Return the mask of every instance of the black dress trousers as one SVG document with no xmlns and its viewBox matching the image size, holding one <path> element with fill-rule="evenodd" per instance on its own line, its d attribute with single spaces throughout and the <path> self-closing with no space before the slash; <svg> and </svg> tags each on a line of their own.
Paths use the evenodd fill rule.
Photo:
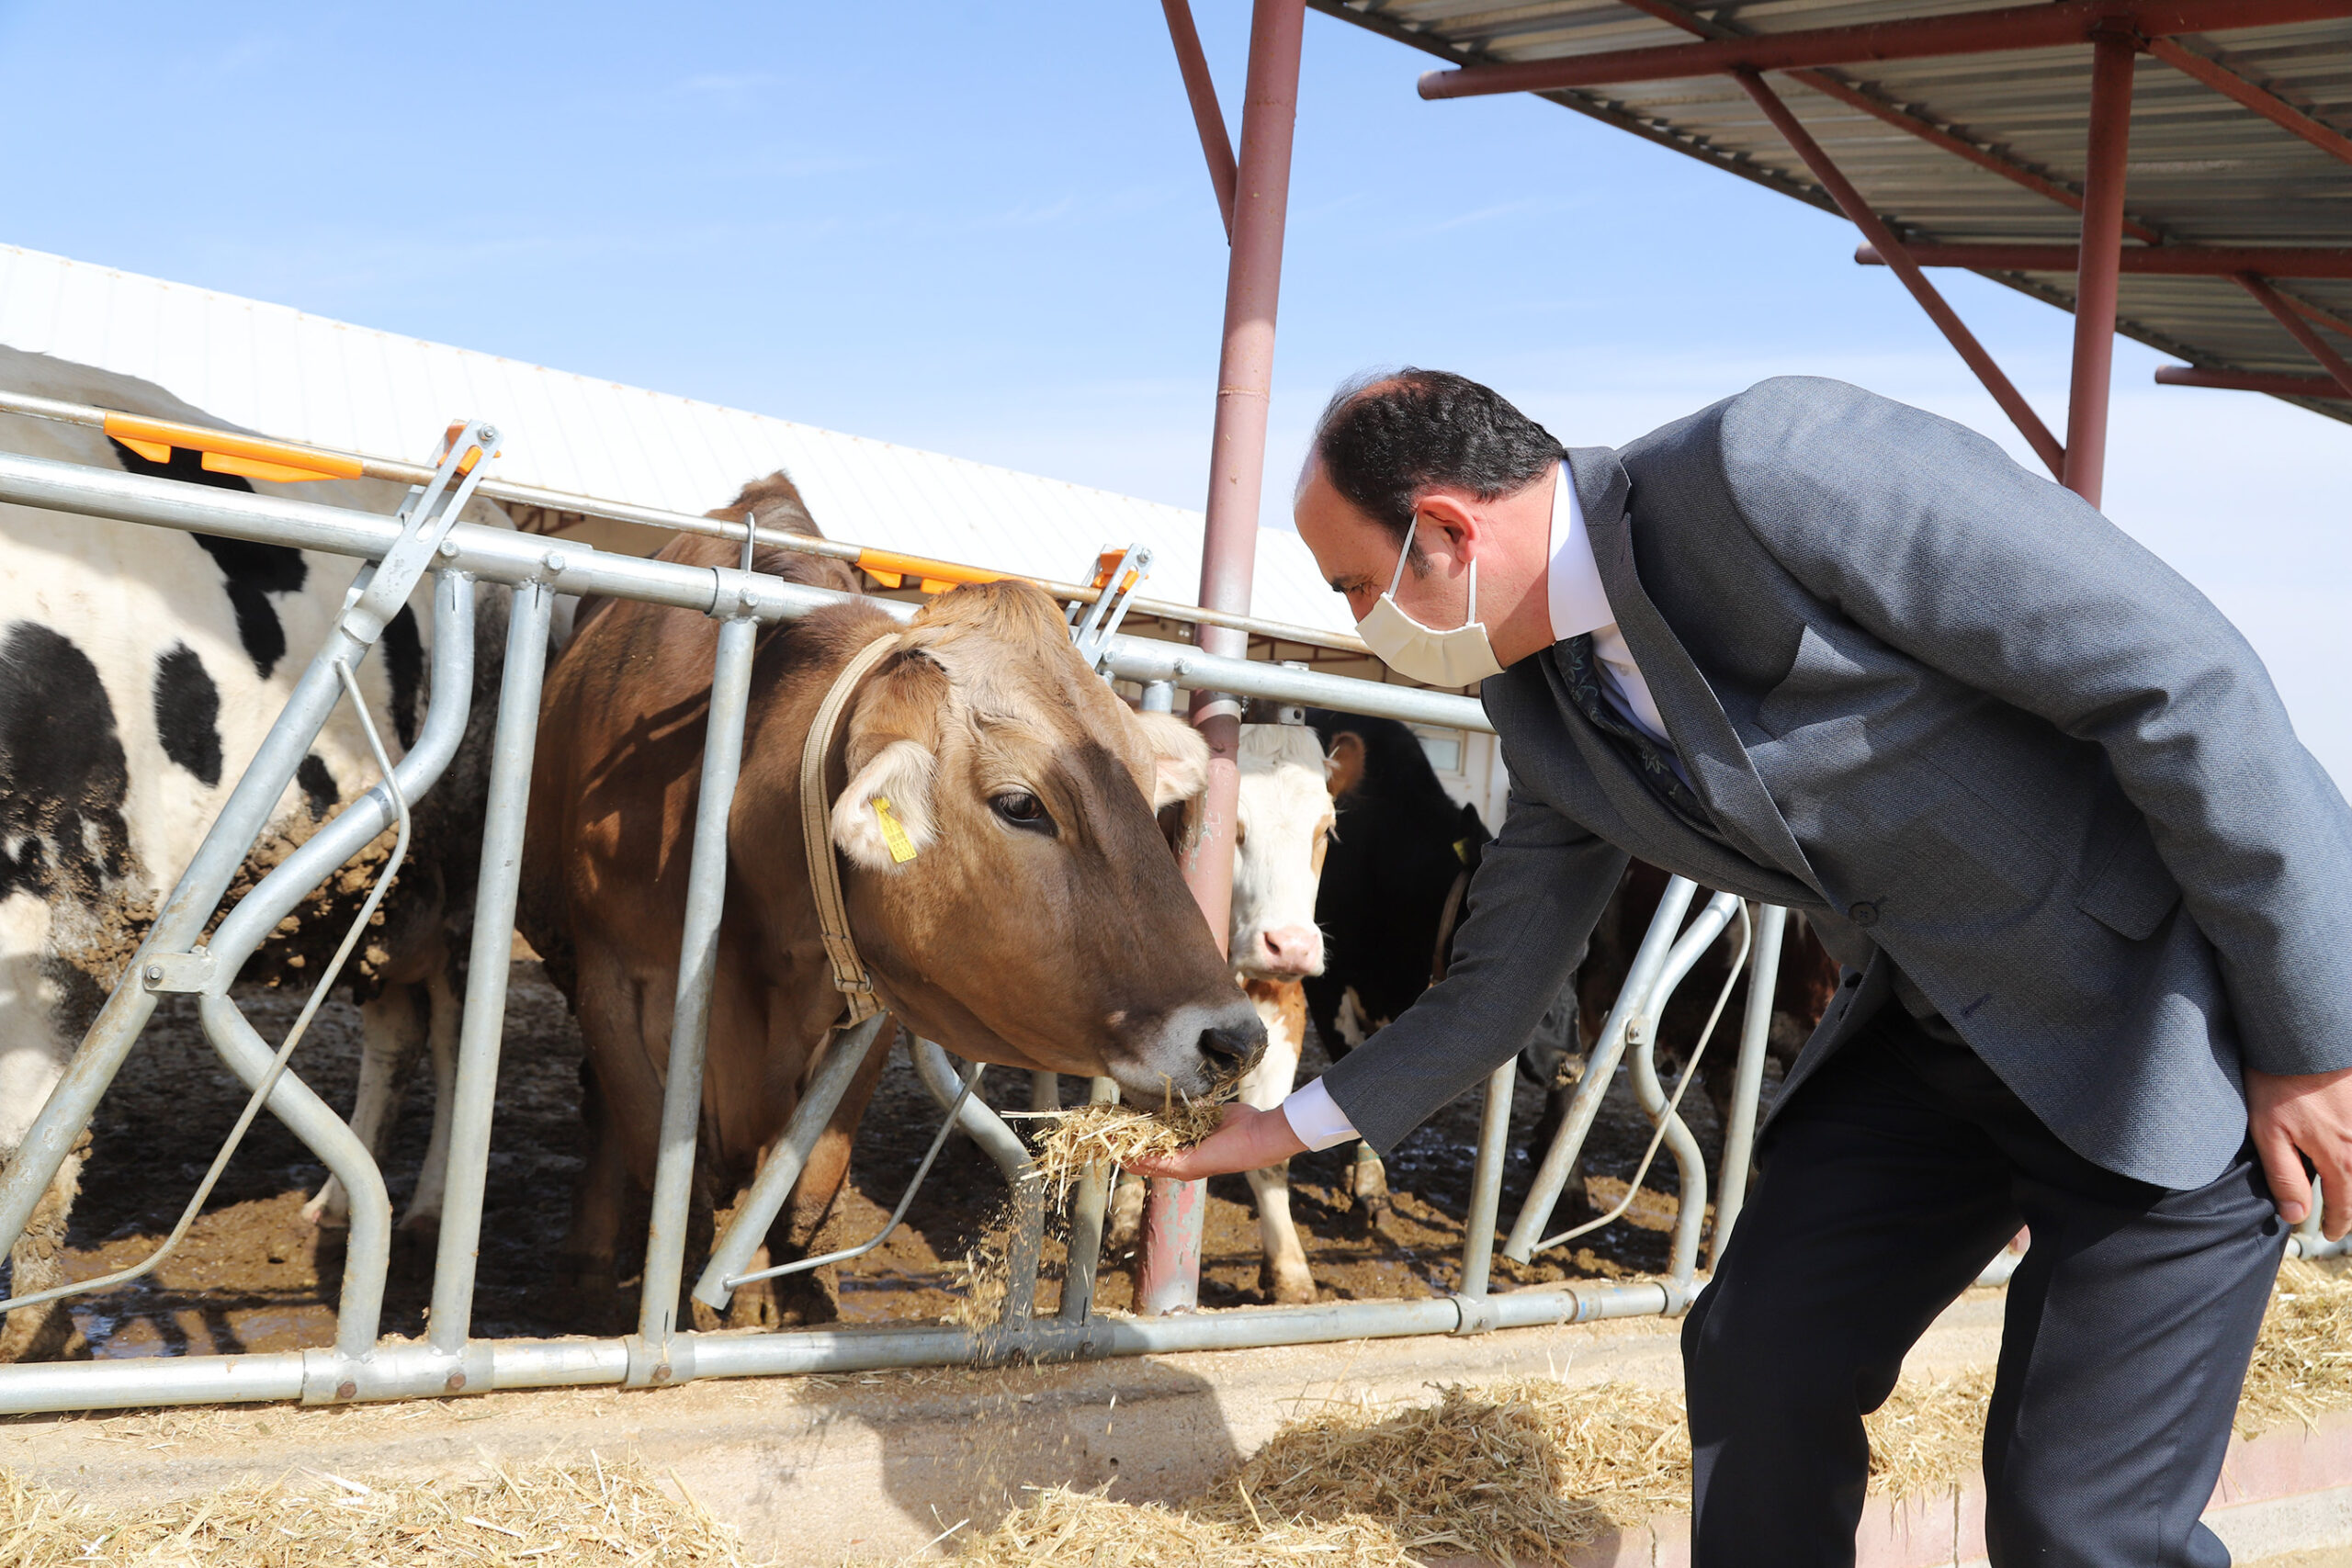
<svg viewBox="0 0 2352 1568">
<path fill-rule="evenodd" d="M 1851 1565 L 1869 1458 L 1862 1419 L 1891 1393 L 1905 1351 L 2023 1224 L 2032 1242 L 2009 1286 L 1999 1369 L 1984 1441 L 1988 1542 L 1996 1568 L 2227 1568 L 2229 1552 L 2198 1520 L 2220 1472 L 2243 1380 L 2286 1236 L 2250 1145 L 2218 1179 L 2196 1190 L 2168 1190 L 2107 1171 L 2071 1151 L 1965 1046 L 1937 1040 L 1894 1006 L 1801 1089 L 1770 1126 L 1761 1151 L 1762 1173 L 1713 1280 L 1688 1314 L 1681 1337 L 1694 1450 L 1694 1568 Z"/>
</svg>

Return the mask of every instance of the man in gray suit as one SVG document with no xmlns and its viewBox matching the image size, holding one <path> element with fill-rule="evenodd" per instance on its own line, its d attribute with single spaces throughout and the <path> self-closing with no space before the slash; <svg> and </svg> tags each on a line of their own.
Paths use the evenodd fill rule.
<svg viewBox="0 0 2352 1568">
<path fill-rule="evenodd" d="M 1995 1563 L 2225 1565 L 2228 1553 L 2197 1520 L 2214 1483 L 2286 1229 L 2307 1213 L 2316 1169 L 2329 1237 L 2352 1224 L 2352 811 L 2294 733 L 2259 660 L 2210 602 L 2093 510 L 1959 425 L 1834 381 L 1776 378 L 1617 449 L 1564 449 L 1496 393 L 1455 376 L 1412 369 L 1341 389 L 1319 422 L 1297 504 L 1298 529 L 1377 652 L 1408 677 L 1481 687 L 1513 784 L 1509 817 L 1477 874 L 1448 977 L 1278 1111 L 1238 1110 L 1212 1139 L 1151 1173 L 1187 1177 L 1250 1168 L 1359 1134 L 1381 1151 L 1512 1055 L 1564 979 L 1632 853 L 1711 887 L 1801 910 L 1844 968 L 1842 989 L 1791 1072 L 1762 1142 L 1759 1185 L 1682 1335 L 1695 1461 L 1694 1540 L 1699 1565 L 1850 1562 L 1868 1463 L 1861 1417 L 1890 1393 L 1905 1350 L 2022 1224 L 2033 1241 L 2014 1279 L 1984 1452 Z"/>
</svg>

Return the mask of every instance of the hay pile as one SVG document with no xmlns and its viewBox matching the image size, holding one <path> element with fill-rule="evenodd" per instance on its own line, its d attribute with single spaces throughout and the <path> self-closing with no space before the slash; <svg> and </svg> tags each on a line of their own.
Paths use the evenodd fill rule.
<svg viewBox="0 0 2352 1568">
<path fill-rule="evenodd" d="M 675 1496 L 636 1461 L 608 1462 L 592 1455 L 587 1462 L 501 1469 L 478 1481 L 420 1483 L 352 1480 L 322 1472 L 130 1507 L 98 1507 L 77 1503 L 71 1495 L 23 1484 L 0 1471 L 0 1561 L 14 1568 L 96 1563 L 174 1568 L 219 1563 L 292 1568 L 362 1563 L 386 1568 L 454 1564 L 627 1564 L 645 1568 L 710 1564 L 741 1568 L 748 1563 L 734 1531 L 712 1519 L 673 1477 Z"/>
<path fill-rule="evenodd" d="M 1446 1387 L 1436 1404 L 1395 1410 L 1341 1404 L 1285 1427 L 1242 1466 L 1178 1508 L 1126 1505 L 1056 1487 L 961 1549 L 960 1560 L 980 1568 L 1255 1568 L 1307 1554 L 1329 1568 L 1389 1568 L 1430 1557 L 1476 1555 L 1492 1561 L 1539 1560 L 1677 1506 L 1688 1494 L 1690 1454 L 1678 1396 L 1624 1383 L 1574 1387 L 1548 1379 L 1522 1379 L 1474 1389 Z"/>
<path fill-rule="evenodd" d="M 1399 1410 L 1342 1405 L 1286 1427 L 1243 1465 L 1182 1506 L 1129 1505 L 1061 1488 L 1046 1490 L 989 1533 L 965 1541 L 958 1556 L 972 1568 L 1287 1568 L 1303 1558 L 1323 1568 L 1396 1568 L 1438 1557 L 1476 1556 L 1496 1563 L 1556 1558 L 1564 1549 L 1688 1506 L 1690 1454 L 1679 1395 L 1615 1382 L 1574 1389 L 1552 1380 L 1525 1379 L 1480 1387 L 1446 1387 L 1436 1404 Z M 2352 1406 L 2352 1273 L 2294 1261 L 2283 1269 L 2249 1371 L 2238 1423 L 2245 1434 Z M 1993 1371 L 1976 1368 L 1942 1381 L 1904 1382 L 1865 1423 L 1871 1448 L 1870 1490 L 1888 1495 L 1934 1495 L 1963 1483 L 1976 1473 Z"/>
<path fill-rule="evenodd" d="M 2352 1405 L 2352 1274 L 2292 1258 L 2283 1265 L 2250 1365 L 2237 1416 L 2238 1430 L 2248 1438 L 2269 1427 L 2293 1421 L 2308 1426 L 2319 1414 Z"/>
<path fill-rule="evenodd" d="M 1182 1508 L 1125 1504 L 1057 1486 L 1039 1491 L 1034 1502 L 1011 1516 L 995 1530 L 967 1543 L 955 1561 L 982 1568 L 1295 1568 L 1303 1559 L 1321 1568 L 1419 1568 L 1385 1528 L 1360 1519 L 1314 1525 L 1276 1520 L 1239 1526 Z"/>
<path fill-rule="evenodd" d="M 1951 1379 L 1925 1383 L 1902 1382 L 1881 1408 L 1865 1418 L 1871 1455 L 1869 1483 L 1871 1493 L 1911 1497 L 1945 1491 L 1974 1475 L 1981 1462 L 1983 1427 L 1993 1384 L 1992 1369 L 1968 1369 Z"/>
</svg>

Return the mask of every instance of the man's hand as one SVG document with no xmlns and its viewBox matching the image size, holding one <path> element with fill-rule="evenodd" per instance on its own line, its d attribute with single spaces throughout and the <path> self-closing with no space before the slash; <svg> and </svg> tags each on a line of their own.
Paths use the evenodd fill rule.
<svg viewBox="0 0 2352 1568">
<path fill-rule="evenodd" d="M 1238 1103 L 1228 1106 L 1219 1129 L 1200 1144 L 1162 1159 L 1136 1158 L 1125 1168 L 1141 1176 L 1187 1180 L 1263 1168 L 1308 1151 L 1279 1108 L 1264 1111 Z"/>
<path fill-rule="evenodd" d="M 2312 1188 L 2302 1162 L 2309 1159 L 2320 1180 L 2323 1209 L 2322 1232 L 2331 1241 L 2342 1238 L 2352 1225 L 2352 1068 L 2324 1074 L 2274 1076 L 2248 1068 L 2245 1074 L 2252 1135 L 2281 1218 L 2291 1225 L 2301 1223 L 2311 1211 Z"/>
</svg>

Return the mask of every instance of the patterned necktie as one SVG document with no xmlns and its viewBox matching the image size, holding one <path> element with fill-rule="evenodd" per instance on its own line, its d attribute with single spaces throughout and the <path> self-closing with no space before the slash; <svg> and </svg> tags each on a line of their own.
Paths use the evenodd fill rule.
<svg viewBox="0 0 2352 1568">
<path fill-rule="evenodd" d="M 1558 645 L 1558 660 L 1578 711 L 1624 754 L 1648 786 L 1666 802 L 1687 825 L 1713 839 L 1720 839 L 1722 833 L 1704 806 L 1674 770 L 1663 751 L 1648 737 L 1619 715 L 1601 694 L 1599 662 L 1590 633 L 1575 637 Z"/>
</svg>

